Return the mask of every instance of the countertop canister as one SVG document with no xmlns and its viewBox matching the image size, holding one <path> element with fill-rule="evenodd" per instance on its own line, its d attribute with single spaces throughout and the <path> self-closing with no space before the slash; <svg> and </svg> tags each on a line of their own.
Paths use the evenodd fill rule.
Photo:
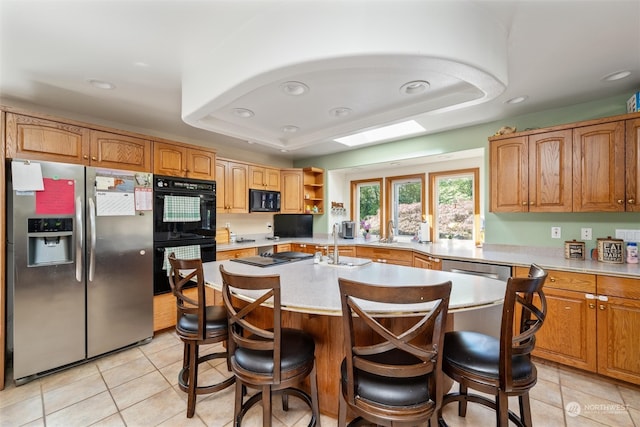
<svg viewBox="0 0 640 427">
<path fill-rule="evenodd" d="M 609 236 L 606 238 L 597 238 L 598 257 L 598 261 L 608 263 L 624 263 L 623 239 L 614 239 Z"/>
</svg>

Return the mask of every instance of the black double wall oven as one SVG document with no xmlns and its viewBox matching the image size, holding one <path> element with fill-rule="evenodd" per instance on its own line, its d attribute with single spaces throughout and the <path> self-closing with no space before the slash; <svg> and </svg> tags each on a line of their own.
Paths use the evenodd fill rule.
<svg viewBox="0 0 640 427">
<path fill-rule="evenodd" d="M 197 247 L 203 262 L 216 261 L 216 181 L 198 180 L 154 175 L 153 195 L 154 203 L 153 209 L 154 215 L 154 295 L 166 293 L 171 291 L 168 279 L 167 265 L 166 258 L 171 252 L 192 254 Z"/>
</svg>

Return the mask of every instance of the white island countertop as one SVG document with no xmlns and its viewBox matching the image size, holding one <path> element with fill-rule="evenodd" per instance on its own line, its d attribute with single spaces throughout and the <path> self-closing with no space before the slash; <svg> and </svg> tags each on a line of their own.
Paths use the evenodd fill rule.
<svg viewBox="0 0 640 427">
<path fill-rule="evenodd" d="M 369 263 L 361 266 L 347 267 L 336 267 L 324 263 L 314 264 L 313 258 L 263 268 L 244 264 L 229 260 L 203 263 L 206 284 L 221 291 L 222 282 L 218 266 L 223 265 L 226 270 L 232 273 L 247 275 L 280 275 L 281 285 L 281 303 L 284 310 L 325 315 L 340 316 L 341 312 L 338 284 L 338 277 L 371 284 L 393 286 L 427 284 L 436 284 L 451 280 L 453 285 L 448 309 L 452 312 L 470 310 L 501 304 L 503 300 L 506 285 L 504 281 L 478 276 L 377 263 Z M 397 316 L 397 306 L 387 308 L 376 306 L 376 311 L 382 312 L 394 310 L 388 314 Z M 356 258 L 341 257 L 341 261 L 358 263 Z M 413 312 L 425 311 L 417 307 Z M 251 295 L 242 293 L 245 296 L 251 298 Z"/>
</svg>

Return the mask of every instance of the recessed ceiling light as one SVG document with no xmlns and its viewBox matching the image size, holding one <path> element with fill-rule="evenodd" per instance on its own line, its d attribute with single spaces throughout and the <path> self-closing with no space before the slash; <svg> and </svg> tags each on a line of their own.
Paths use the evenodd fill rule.
<svg viewBox="0 0 640 427">
<path fill-rule="evenodd" d="M 298 131 L 300 129 L 296 126 L 292 125 L 286 125 L 281 128 L 282 132 L 287 133 L 294 133 Z"/>
<path fill-rule="evenodd" d="M 281 152 L 285 153 L 289 151 L 285 149 L 280 149 L 280 153 Z"/>
<path fill-rule="evenodd" d="M 408 82 L 401 86 L 400 92 L 408 95 L 412 95 L 424 92 L 424 91 L 430 87 L 429 82 L 421 80 L 416 80 L 414 81 Z"/>
<path fill-rule="evenodd" d="M 528 96 L 524 95 L 526 96 L 520 96 L 509 99 L 506 101 L 505 102 L 505 103 L 510 104 L 518 104 L 523 102 L 528 99 Z"/>
<path fill-rule="evenodd" d="M 350 108 L 346 107 L 337 107 L 330 110 L 329 109 L 329 114 L 334 117 L 338 118 L 348 116 L 352 111 Z"/>
<path fill-rule="evenodd" d="M 370 130 L 335 139 L 335 141 L 348 146 L 354 146 L 396 138 L 424 132 L 425 128 L 415 121 L 413 120 L 403 122 Z"/>
<path fill-rule="evenodd" d="M 110 90 L 115 88 L 115 85 L 109 82 L 97 79 L 89 79 L 86 81 L 94 87 L 105 90 Z"/>
<path fill-rule="evenodd" d="M 614 81 L 622 79 L 628 77 L 631 73 L 631 72 L 627 70 L 623 70 L 606 75 L 601 79 L 604 81 Z"/>
<path fill-rule="evenodd" d="M 288 81 L 280 85 L 281 90 L 286 94 L 292 96 L 299 96 L 309 92 L 309 87 L 303 83 L 295 81 Z"/>
<path fill-rule="evenodd" d="M 236 116 L 243 118 L 249 118 L 254 116 L 254 112 L 251 110 L 244 108 L 235 108 L 234 107 L 233 112 Z"/>
<path fill-rule="evenodd" d="M 149 67 L 149 64 L 145 62 L 141 61 L 137 61 L 136 63 L 135 61 L 133 65 L 137 67 L 144 68 Z"/>
</svg>

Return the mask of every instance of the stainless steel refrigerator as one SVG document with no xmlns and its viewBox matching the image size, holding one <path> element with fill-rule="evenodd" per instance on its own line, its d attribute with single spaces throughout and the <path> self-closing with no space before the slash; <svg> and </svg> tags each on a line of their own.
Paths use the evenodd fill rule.
<svg viewBox="0 0 640 427">
<path fill-rule="evenodd" d="M 19 384 L 44 373 L 150 339 L 153 334 L 153 228 L 151 174 L 100 169 L 76 165 L 42 162 L 13 161 L 8 176 L 7 246 L 8 262 L 8 346 L 13 355 L 14 380 Z M 40 182 L 43 190 L 33 190 Z M 43 178 L 36 177 L 39 170 Z"/>
</svg>

